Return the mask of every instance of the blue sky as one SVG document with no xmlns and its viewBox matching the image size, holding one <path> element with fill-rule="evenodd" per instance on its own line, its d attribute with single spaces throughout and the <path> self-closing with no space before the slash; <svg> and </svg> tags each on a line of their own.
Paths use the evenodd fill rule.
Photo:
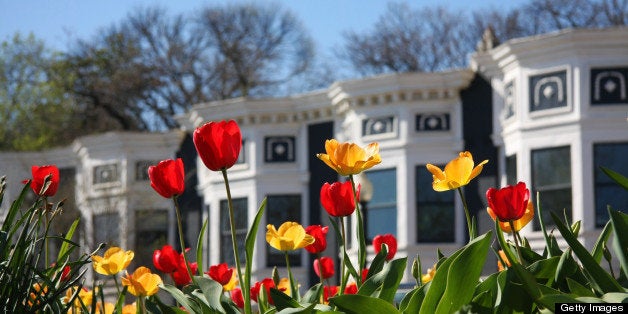
<svg viewBox="0 0 628 314">
<path fill-rule="evenodd" d="M 241 2 L 250 2 L 242 0 L 218 0 L 208 1 L 186 0 L 15 0 L 0 0 L 0 41 L 7 40 L 16 32 L 27 34 L 31 32 L 38 38 L 43 39 L 49 47 L 59 50 L 65 50 L 71 42 L 77 39 L 88 39 L 96 33 L 98 29 L 119 21 L 125 17 L 129 11 L 137 7 L 156 4 L 167 8 L 170 12 L 183 13 L 190 13 L 205 5 Z M 322 52 L 329 52 L 335 46 L 342 44 L 342 33 L 349 30 L 360 31 L 370 30 L 378 18 L 386 10 L 387 0 L 256 0 L 261 3 L 278 3 L 294 12 L 302 21 Z M 450 8 L 464 10 L 474 10 L 482 8 L 511 8 L 526 2 L 525 0 L 481 0 L 449 1 L 415 0 L 406 2 L 413 7 L 418 8 L 446 3 Z"/>
</svg>

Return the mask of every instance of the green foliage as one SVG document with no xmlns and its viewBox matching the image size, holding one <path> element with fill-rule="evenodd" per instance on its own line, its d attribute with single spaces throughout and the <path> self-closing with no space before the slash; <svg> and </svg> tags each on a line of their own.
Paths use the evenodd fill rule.
<svg viewBox="0 0 628 314">
<path fill-rule="evenodd" d="M 78 292 L 70 296 L 69 302 L 64 301 L 67 289 L 79 285 L 85 271 L 83 267 L 88 261 L 89 257 L 85 254 L 77 260 L 70 260 L 70 253 L 79 246 L 70 241 L 78 223 L 76 220 L 64 238 L 60 238 L 63 242 L 58 256 L 53 265 L 46 264 L 44 256 L 47 256 L 45 240 L 51 237 L 48 233 L 49 227 L 57 213 L 61 210 L 60 203 L 50 205 L 45 198 L 39 198 L 29 207 L 24 210 L 23 206 L 27 193 L 32 193 L 28 182 L 23 188 L 17 199 L 13 202 L 9 208 L 0 232 L 0 297 L 3 301 L 1 306 L 3 312 L 16 313 L 27 313 L 39 311 L 52 312 L 66 312 L 70 303 L 77 297 Z M 5 183 L 3 176 L 0 180 L 0 204 L 3 198 Z M 71 267 L 67 277 L 63 275 L 63 269 L 67 266 Z"/>
<path fill-rule="evenodd" d="M 74 137 L 67 132 L 74 129 L 71 123 L 73 108 L 73 102 L 63 88 L 50 78 L 53 65 L 57 57 L 46 49 L 42 41 L 35 38 L 32 34 L 26 37 L 16 33 L 11 41 L 5 41 L 0 44 L 0 139 L 0 150 L 37 150 L 67 143 Z"/>
</svg>

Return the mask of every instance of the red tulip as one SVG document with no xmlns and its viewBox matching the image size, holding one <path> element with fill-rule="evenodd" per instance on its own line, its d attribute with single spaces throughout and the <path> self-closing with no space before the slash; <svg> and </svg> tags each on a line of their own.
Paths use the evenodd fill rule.
<svg viewBox="0 0 628 314">
<path fill-rule="evenodd" d="M 230 293 L 232 301 L 240 308 L 244 308 L 244 303 L 243 294 L 241 289 L 236 287 L 237 288 L 232 289 Z"/>
<path fill-rule="evenodd" d="M 332 258 L 328 257 L 322 257 L 319 259 L 315 259 L 313 263 L 313 267 L 315 272 L 318 277 L 321 277 L 321 275 L 320 271 L 322 270 L 322 278 L 325 279 L 332 277 L 334 274 L 334 263 Z"/>
<path fill-rule="evenodd" d="M 180 263 L 181 258 L 179 252 L 175 251 L 173 247 L 169 245 L 164 245 L 161 250 L 155 250 L 153 254 L 153 263 L 156 269 L 164 273 L 171 273 L 175 271 Z"/>
<path fill-rule="evenodd" d="M 372 242 L 375 253 L 378 254 L 381 250 L 381 245 L 386 244 L 388 248 L 388 252 L 386 257 L 387 261 L 392 259 L 396 253 L 397 249 L 397 241 L 395 237 L 391 234 L 384 234 L 382 235 L 378 235 L 374 237 Z"/>
<path fill-rule="evenodd" d="M 334 297 L 338 292 L 338 286 L 324 286 L 323 289 L 323 297 L 324 303 L 328 303 L 328 299 L 331 297 Z"/>
<path fill-rule="evenodd" d="M 364 268 L 363 270 L 362 268 L 361 275 L 361 282 L 364 283 L 366 281 L 368 274 L 369 269 L 368 268 Z"/>
<path fill-rule="evenodd" d="M 177 266 L 176 270 L 170 274 L 176 286 L 182 287 L 192 282 L 192 280 L 188 272 L 184 262 L 182 257 L 180 262 Z M 198 271 L 198 266 L 196 262 L 188 263 L 191 273 L 194 274 Z"/>
<path fill-rule="evenodd" d="M 217 122 L 209 122 L 196 129 L 193 134 L 193 141 L 199 156 L 208 169 L 215 171 L 231 168 L 236 162 L 242 146 L 242 138 L 240 129 L 236 122 L 232 120 L 228 121 L 223 121 Z"/>
<path fill-rule="evenodd" d="M 358 290 L 357 285 L 355 282 L 350 282 L 352 283 L 347 284 L 346 288 L 345 286 L 344 294 L 357 294 Z"/>
<path fill-rule="evenodd" d="M 526 183 L 520 182 L 513 186 L 507 186 L 501 189 L 489 188 L 486 193 L 488 204 L 500 221 L 513 221 L 521 218 L 524 214 L 529 200 L 530 193 L 525 184 Z"/>
<path fill-rule="evenodd" d="M 61 282 L 65 282 L 66 281 L 70 278 L 70 274 L 71 268 L 69 265 L 67 265 L 63 267 L 60 279 Z"/>
<path fill-rule="evenodd" d="M 230 282 L 233 275 L 234 268 L 229 268 L 226 263 L 220 263 L 222 264 L 214 265 L 210 266 L 208 272 L 205 273 L 212 279 L 224 286 Z"/>
<path fill-rule="evenodd" d="M 355 209 L 355 203 L 352 188 L 351 181 L 346 181 L 342 183 L 336 182 L 332 183 L 334 184 L 324 183 L 320 192 L 320 200 L 323 206 L 329 215 L 336 217 L 342 217 L 351 215 Z M 359 202 L 360 185 L 358 185 L 356 189 L 357 198 Z"/>
<path fill-rule="evenodd" d="M 182 158 L 174 159 L 160 161 L 157 165 L 148 167 L 148 173 L 152 188 L 162 196 L 166 198 L 171 198 L 175 196 L 180 195 L 184 192 L 184 168 Z"/>
<path fill-rule="evenodd" d="M 275 286 L 274 281 L 270 278 L 265 278 L 261 281 L 259 281 L 254 284 L 250 289 L 250 296 L 253 301 L 258 302 L 258 297 L 261 289 L 263 286 L 270 304 L 274 304 L 274 303 L 270 295 L 270 288 L 274 288 Z"/>
<path fill-rule="evenodd" d="M 59 182 L 59 171 L 56 165 L 51 165 L 39 166 L 33 165 L 31 169 L 33 178 L 31 183 L 31 187 L 35 194 L 42 196 L 54 196 L 58 190 Z M 51 176 L 50 180 L 50 184 L 46 190 L 42 192 L 42 188 L 44 187 L 45 178 L 50 175 Z"/>
<path fill-rule="evenodd" d="M 309 225 L 311 226 L 306 227 L 305 232 L 310 235 L 315 239 L 314 243 L 304 247 L 307 251 L 313 254 L 319 253 L 325 250 L 327 245 L 326 236 L 328 232 L 329 226 L 313 225 Z"/>
</svg>

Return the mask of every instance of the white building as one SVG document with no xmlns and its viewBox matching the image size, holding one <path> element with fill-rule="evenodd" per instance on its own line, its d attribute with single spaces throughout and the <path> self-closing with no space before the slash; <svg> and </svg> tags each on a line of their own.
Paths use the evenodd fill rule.
<svg viewBox="0 0 628 314">
<path fill-rule="evenodd" d="M 172 204 L 152 191 L 144 175 L 147 164 L 182 155 L 190 180 L 186 182 L 186 196 L 182 198 L 188 242 L 194 244 L 202 220 L 209 219 L 205 265 L 233 261 L 222 174 L 207 170 L 195 155 L 189 133 L 207 121 L 235 119 L 243 133 L 243 148 L 238 163 L 228 171 L 236 213 L 237 238 L 242 241 L 264 197 L 268 202 L 257 240 L 253 267 L 254 280 L 269 276 L 273 266 L 284 265 L 283 255 L 265 244 L 265 226 L 291 220 L 302 223 L 331 225 L 317 198 L 322 184 L 342 179 L 314 155 L 324 152 L 324 140 L 334 138 L 363 145 L 378 141 L 383 162 L 365 173 L 372 187 L 372 197 L 365 196 L 367 237 L 390 232 L 398 238 L 398 256 L 421 257 L 424 266 L 434 263 L 438 247 L 446 254 L 466 243 L 466 224 L 460 199 L 454 192 L 435 193 L 431 187 L 432 178 L 424 164 L 444 165 L 461 151 L 470 150 L 476 163 L 489 158 L 482 174 L 464 189 L 470 209 L 477 216 L 482 232 L 493 227 L 485 211 L 485 191 L 489 188 L 524 180 L 534 193 L 540 190 L 543 209 L 561 212 L 564 207 L 574 220 L 583 220 L 582 236 L 587 246 L 605 221 L 605 204 L 627 211 L 628 196 L 597 170 L 602 165 L 628 175 L 628 130 L 628 27 L 599 30 L 568 30 L 510 41 L 494 46 L 487 37 L 480 50 L 471 56 L 471 68 L 444 72 L 393 74 L 335 83 L 326 89 L 282 98 L 258 99 L 244 98 L 198 104 L 178 119 L 187 135 L 114 133 L 79 138 L 71 147 L 36 153 L 0 153 L 0 172 L 10 177 L 8 200 L 15 196 L 20 187 L 10 181 L 30 177 L 30 164 L 54 164 L 75 170 L 77 206 L 85 218 L 85 242 L 91 248 L 103 240 L 140 252 L 149 251 L 167 241 L 176 246 Z M 311 278 L 311 256 L 303 250 L 291 255 L 291 266 L 302 284 Z M 522 231 L 535 244 L 542 245 L 540 234 L 533 223 Z M 101 226 L 119 231 L 112 239 L 103 236 Z M 351 247 L 353 253 L 356 247 L 354 236 Z"/>
</svg>

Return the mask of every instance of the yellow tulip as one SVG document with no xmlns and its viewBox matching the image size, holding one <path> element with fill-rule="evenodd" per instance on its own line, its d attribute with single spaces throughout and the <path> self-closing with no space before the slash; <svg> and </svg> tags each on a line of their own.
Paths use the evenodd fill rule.
<svg viewBox="0 0 628 314">
<path fill-rule="evenodd" d="M 92 258 L 94 270 L 98 273 L 104 275 L 114 275 L 127 268 L 130 263 L 134 257 L 134 252 L 130 250 L 124 251 L 118 247 L 111 247 L 106 251 L 102 257 L 101 256 L 93 255 Z"/>
<path fill-rule="evenodd" d="M 307 234 L 302 226 L 296 222 L 285 222 L 280 226 L 279 230 L 275 229 L 275 226 L 271 224 L 267 225 L 266 241 L 273 247 L 281 251 L 287 251 L 299 249 L 311 244 L 316 240 L 311 235 Z"/>
<path fill-rule="evenodd" d="M 422 275 L 421 278 L 422 283 L 425 284 L 431 281 L 433 278 L 435 274 L 436 270 L 436 266 L 435 264 L 432 268 L 428 268 L 426 274 Z"/>
<path fill-rule="evenodd" d="M 290 281 L 288 278 L 281 278 L 277 286 L 277 289 L 281 291 L 285 294 L 289 296 L 291 296 L 291 292 Z"/>
<path fill-rule="evenodd" d="M 426 167 L 433 175 L 433 189 L 438 192 L 455 189 L 466 185 L 473 179 L 480 174 L 483 168 L 483 165 L 487 163 L 488 159 L 483 161 L 474 167 L 474 162 L 471 153 L 467 151 L 459 153 L 458 157 L 450 161 L 445 167 L 444 171 L 438 167 L 431 164 L 427 164 Z"/>
<path fill-rule="evenodd" d="M 234 289 L 239 283 L 237 275 L 237 272 L 234 270 L 232 273 L 231 279 L 230 280 L 227 284 L 223 285 L 223 290 L 228 292 Z"/>
<path fill-rule="evenodd" d="M 382 162 L 379 153 L 379 145 L 376 141 L 363 148 L 354 143 L 340 143 L 335 139 L 330 139 L 325 142 L 325 154 L 321 153 L 317 154 L 317 157 L 342 176 L 347 176 L 357 174 L 370 168 Z"/>
<path fill-rule="evenodd" d="M 124 277 L 122 277 L 122 282 L 123 286 L 128 286 L 128 291 L 135 296 L 149 296 L 153 295 L 158 292 L 159 288 L 158 286 L 162 283 L 160 276 L 156 274 L 152 274 L 149 268 L 142 266 L 137 268 L 133 274 L 128 274 Z"/>
<path fill-rule="evenodd" d="M 131 303 L 133 304 L 128 304 L 122 307 L 122 314 L 135 314 L 136 312 L 136 307 L 137 307 L 136 303 Z"/>
<path fill-rule="evenodd" d="M 78 298 L 74 299 L 73 305 L 72 306 L 74 313 L 81 313 L 82 309 L 81 303 L 89 309 L 91 305 L 93 300 L 93 292 L 88 290 L 84 287 L 79 289 Z M 67 289 L 64 301 L 67 303 L 69 302 L 76 291 L 79 287 L 75 286 Z"/>
<path fill-rule="evenodd" d="M 109 302 L 105 302 L 103 306 L 99 301 L 96 306 L 96 310 L 95 313 L 98 314 L 113 314 L 115 310 L 115 306 L 113 303 Z M 131 313 L 130 312 L 124 312 L 124 307 L 123 310 L 123 314 L 127 313 Z M 136 313 L 135 308 L 133 308 L 133 312 L 132 313 Z"/>
<path fill-rule="evenodd" d="M 533 219 L 534 215 L 534 209 L 533 202 L 529 201 L 523 216 L 518 219 L 513 221 L 513 225 L 516 232 L 520 231 L 524 227 Z M 507 233 L 511 233 L 512 231 L 511 227 L 508 221 L 500 221 L 499 224 L 502 231 Z M 496 219 L 496 215 L 490 207 L 487 207 L 487 211 L 490 217 L 494 220 Z"/>
<path fill-rule="evenodd" d="M 511 264 L 503 250 L 499 250 L 498 253 L 501 259 L 501 260 L 498 259 L 497 263 L 498 271 L 503 271 L 504 269 L 504 267 L 501 261 L 502 260 L 503 260 L 509 268 L 511 266 Z"/>
</svg>

